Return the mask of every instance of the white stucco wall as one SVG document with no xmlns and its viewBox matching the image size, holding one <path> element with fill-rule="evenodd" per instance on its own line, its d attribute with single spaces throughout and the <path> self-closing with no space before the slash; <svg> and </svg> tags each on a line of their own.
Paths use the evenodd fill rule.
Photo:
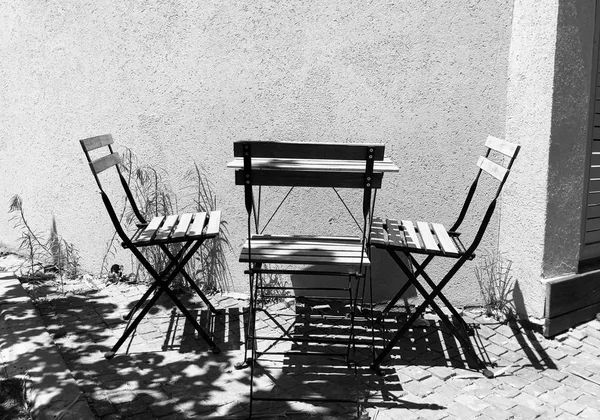
<svg viewBox="0 0 600 420">
<path fill-rule="evenodd" d="M 515 301 L 521 314 L 536 318 L 543 317 L 546 280 L 577 273 L 579 260 L 584 168 L 586 148 L 590 89 L 592 65 L 595 1 L 562 0 L 543 2 L 520 1 L 515 1 L 510 54 L 506 135 L 507 139 L 522 144 L 522 151 L 504 192 L 501 209 L 500 250 L 513 260 L 513 274 L 518 283 L 515 293 Z"/>
<path fill-rule="evenodd" d="M 104 247 L 113 230 L 97 195 L 77 139 L 111 132 L 118 143 L 132 148 L 142 160 L 165 169 L 172 188 L 183 193 L 181 179 L 194 160 L 205 165 L 215 185 L 235 252 L 228 257 L 236 291 L 246 291 L 246 282 L 236 254 L 245 237 L 245 220 L 241 191 L 233 185 L 233 174 L 224 167 L 232 156 L 232 141 L 244 139 L 318 141 L 375 141 L 385 143 L 389 154 L 401 169 L 399 174 L 386 177 L 378 199 L 378 213 L 389 217 L 434 218 L 450 224 L 458 211 L 486 135 L 505 136 L 508 51 L 511 40 L 512 0 L 485 2 L 467 0 L 370 2 L 362 1 L 215 2 L 203 1 L 53 1 L 0 3 L 0 113 L 0 241 L 15 245 L 18 236 L 4 211 L 12 194 L 21 194 L 32 225 L 46 231 L 54 214 L 60 233 L 80 250 L 84 268 L 98 272 Z M 307 209 L 293 203 L 281 223 L 294 232 L 306 224 L 299 216 L 328 211 L 333 215 L 314 225 L 317 230 L 336 233 L 350 226 L 336 204 L 321 210 L 322 202 L 333 202 L 330 195 Z M 459 304 L 477 303 L 479 295 L 470 264 L 449 288 L 449 296 Z M 512 140 L 526 137 L 518 132 L 518 119 L 525 113 L 510 105 L 511 121 L 507 126 Z M 512 81 L 524 74 L 541 90 L 549 81 L 536 79 L 526 70 L 512 67 Z M 496 248 L 497 223 L 495 219 L 482 248 Z M 525 83 L 511 87 L 510 101 L 518 106 L 517 88 L 532 89 Z M 474 220 L 480 219 L 483 205 L 475 208 Z M 546 18 L 551 16 L 553 7 L 543 7 Z M 382 271 L 379 279 L 386 285 L 387 270 Z M 467 239 L 474 233 L 465 222 Z M 534 134 L 546 136 L 545 125 Z M 544 37 L 535 30 L 530 36 Z M 521 60 L 512 53 L 518 67 Z"/>
</svg>

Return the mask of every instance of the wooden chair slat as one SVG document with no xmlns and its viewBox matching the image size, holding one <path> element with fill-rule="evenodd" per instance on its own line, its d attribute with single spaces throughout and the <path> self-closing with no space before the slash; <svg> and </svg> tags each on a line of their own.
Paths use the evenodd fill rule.
<svg viewBox="0 0 600 420">
<path fill-rule="evenodd" d="M 485 145 L 487 147 L 505 155 L 512 159 L 519 147 L 519 145 L 508 142 L 502 139 L 497 138 L 492 136 L 488 136 Z"/>
<path fill-rule="evenodd" d="M 366 159 L 366 153 L 368 149 L 373 149 L 373 155 L 375 160 L 382 160 L 384 156 L 384 150 L 385 146 L 382 144 L 355 144 L 321 143 L 307 142 L 303 143 L 291 142 L 255 141 L 249 142 L 234 142 L 234 157 L 243 157 L 244 149 L 245 144 L 249 144 L 251 149 L 252 157 L 274 158 L 317 159 L 356 160 L 362 160 Z"/>
<path fill-rule="evenodd" d="M 383 226 L 384 224 L 382 219 L 378 217 L 373 219 L 371 226 L 370 239 L 371 244 L 376 245 L 385 245 L 388 243 L 387 239 L 387 235 L 385 231 Z"/>
<path fill-rule="evenodd" d="M 259 248 L 265 249 L 269 248 L 274 249 L 283 249 L 306 250 L 315 250 L 319 249 L 322 250 L 326 249 L 343 251 L 346 250 L 360 249 L 360 244 L 336 243 L 313 242 L 309 241 L 287 241 L 265 240 L 260 240 L 252 239 L 252 249 Z"/>
<path fill-rule="evenodd" d="M 365 188 L 365 183 L 364 174 L 352 172 L 318 172 L 308 171 L 304 172 L 292 171 L 252 170 L 252 185 L 275 186 L 319 187 L 358 188 Z M 371 188 L 380 188 L 383 174 L 381 173 L 374 173 L 371 183 Z M 235 181 L 236 185 L 245 185 L 246 180 L 245 175 L 241 169 L 235 173 Z"/>
<path fill-rule="evenodd" d="M 480 156 L 478 161 L 477 166 L 498 180 L 502 182 L 509 170 L 484 157 Z"/>
<path fill-rule="evenodd" d="M 253 262 L 278 262 L 286 264 L 320 264 L 324 263 L 345 264 L 360 264 L 361 258 L 364 263 L 368 263 L 368 257 L 362 248 L 360 241 L 351 246 L 343 242 L 342 246 L 338 243 L 329 243 L 322 241 L 290 242 L 288 237 L 281 241 L 271 240 L 259 240 L 253 239 L 251 253 Z M 241 262 L 248 262 L 248 244 L 247 240 L 243 247 L 240 259 Z"/>
<path fill-rule="evenodd" d="M 405 231 L 408 235 L 406 238 L 407 241 L 409 246 L 412 244 L 416 248 L 420 249 L 422 248 L 413 223 L 411 221 L 403 220 L 402 221 L 402 225 Z"/>
<path fill-rule="evenodd" d="M 121 163 L 121 161 L 118 153 L 115 152 L 92 161 L 90 164 L 92 170 L 96 175 L 107 169 L 117 164 Z"/>
<path fill-rule="evenodd" d="M 330 172 L 346 171 L 347 172 L 364 172 L 365 168 L 365 161 L 363 160 L 341 162 L 337 160 L 325 159 L 298 159 L 260 158 L 252 158 L 252 169 L 275 170 L 317 171 Z M 384 158 L 384 161 L 374 161 L 374 172 L 398 172 L 399 168 L 388 158 Z M 243 158 L 236 158 L 227 164 L 227 167 L 235 169 L 243 168 Z"/>
<path fill-rule="evenodd" d="M 435 239 L 432 233 L 428 223 L 424 222 L 417 222 L 417 226 L 425 247 L 428 250 L 439 251 L 439 248 Z"/>
<path fill-rule="evenodd" d="M 206 233 L 204 233 L 208 236 L 213 236 L 219 234 L 221 215 L 221 211 L 212 211 L 209 216 L 209 220 L 207 226 Z"/>
<path fill-rule="evenodd" d="M 302 241 L 306 243 L 333 243 L 331 242 L 341 243 L 360 244 L 361 242 L 360 238 L 356 236 L 326 236 L 304 235 L 282 235 L 260 234 L 252 234 L 252 240 L 261 240 L 263 241 L 267 240 L 295 242 Z"/>
<path fill-rule="evenodd" d="M 432 223 L 433 229 L 439 241 L 443 251 L 449 254 L 457 254 L 459 253 L 454 243 L 448 234 L 447 231 L 443 225 L 439 223 Z"/>
<path fill-rule="evenodd" d="M 401 230 L 397 220 L 391 219 L 386 219 L 387 230 L 388 236 L 388 243 L 393 246 L 405 246 L 406 244 L 404 238 L 403 232 Z"/>
<path fill-rule="evenodd" d="M 203 231 L 204 227 L 206 223 L 206 219 L 207 213 L 205 212 L 200 212 L 195 214 L 194 219 L 194 220 L 188 231 L 188 236 L 194 236 L 201 235 Z"/>
<path fill-rule="evenodd" d="M 185 213 L 180 216 L 179 221 L 177 224 L 176 228 L 175 228 L 171 237 L 174 238 L 179 238 L 184 237 L 188 230 L 193 214 L 191 213 Z"/>
<path fill-rule="evenodd" d="M 140 243 L 146 243 L 151 241 L 154 237 L 156 232 L 162 223 L 165 216 L 158 216 L 153 218 L 150 222 L 140 234 L 135 242 Z"/>
<path fill-rule="evenodd" d="M 346 257 L 361 258 L 359 257 L 365 253 L 360 248 L 350 249 L 342 250 L 344 249 L 331 249 L 327 248 L 317 249 L 312 249 L 308 248 L 300 249 L 292 247 L 262 247 L 257 244 L 252 244 L 251 254 L 255 255 L 259 254 L 268 255 L 277 255 L 282 257 L 293 256 L 302 256 L 306 257 L 317 256 L 325 256 Z"/>
<path fill-rule="evenodd" d="M 81 144 L 87 152 L 91 151 L 107 145 L 113 144 L 113 139 L 111 134 L 105 134 L 107 135 L 102 135 L 88 138 L 80 140 Z"/>
<path fill-rule="evenodd" d="M 361 259 L 353 257 L 336 257 L 328 255 L 326 256 L 315 256 L 309 257 L 289 255 L 282 259 L 281 256 L 265 255 L 252 253 L 252 262 L 273 263 L 298 264 L 309 265 L 317 265 L 321 264 L 326 265 L 361 265 Z M 249 262 L 247 253 L 242 252 L 239 261 L 242 262 Z M 362 258 L 362 266 L 370 266 L 370 261 L 366 255 Z"/>
<path fill-rule="evenodd" d="M 157 232 L 154 239 L 158 241 L 159 240 L 163 240 L 168 238 L 176 223 L 178 219 L 178 215 L 170 215 L 166 217 L 164 222 Z"/>
</svg>

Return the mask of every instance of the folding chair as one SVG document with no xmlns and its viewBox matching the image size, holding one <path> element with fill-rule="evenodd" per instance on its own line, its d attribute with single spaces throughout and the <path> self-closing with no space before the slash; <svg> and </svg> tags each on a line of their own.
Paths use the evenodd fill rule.
<svg viewBox="0 0 600 420">
<path fill-rule="evenodd" d="M 240 262 L 248 263 L 251 311 L 246 339 L 246 352 L 242 366 L 251 365 L 250 416 L 254 400 L 280 400 L 332 402 L 348 402 L 348 399 L 308 398 L 260 398 L 255 396 L 254 380 L 257 358 L 264 353 L 257 350 L 257 340 L 291 341 L 298 343 L 340 344 L 340 340 L 292 335 L 289 330 L 282 329 L 282 337 L 258 336 L 256 330 L 256 316 L 258 309 L 268 313 L 267 308 L 259 308 L 257 304 L 259 293 L 272 293 L 273 289 L 284 290 L 299 290 L 304 293 L 341 291 L 347 293 L 350 311 L 350 327 L 348 333 L 346 359 L 348 363 L 353 341 L 355 314 L 357 308 L 359 285 L 364 286 L 366 268 L 370 265 L 366 247 L 376 190 L 381 187 L 383 172 L 399 170 L 384 155 L 384 146 L 379 144 L 351 144 L 244 141 L 234 143 L 234 161 L 227 165 L 235 170 L 235 184 L 244 186 L 248 226 L 248 235 L 240 256 Z M 306 235 L 306 231 L 293 235 L 262 234 L 274 215 L 263 226 L 259 227 L 261 188 L 267 186 L 289 187 L 288 193 L 275 210 L 275 214 L 294 188 L 334 188 L 350 188 L 362 191 L 362 220 L 357 221 L 356 236 L 334 236 Z M 324 282 L 315 287 L 273 286 L 263 282 L 263 275 L 299 273 L 304 276 L 335 276 L 348 279 L 347 286 L 340 286 Z M 318 212 L 306 215 L 306 226 L 310 226 L 321 216 Z M 312 267 L 321 265 L 334 266 L 334 271 L 322 271 Z M 305 265 L 309 268 L 282 269 L 282 265 L 296 267 Z M 258 205 L 255 201 L 254 187 L 258 187 Z M 262 264 L 278 264 L 273 268 L 267 269 Z M 314 357 L 321 353 L 310 352 Z"/>
<path fill-rule="evenodd" d="M 425 299 L 375 359 L 372 368 L 378 370 L 383 360 L 428 307 L 432 308 L 464 348 L 466 353 L 485 376 L 491 377 L 492 373 L 487 369 L 485 364 L 478 356 L 469 338 L 474 334 L 473 328 L 466 323 L 442 292 L 444 288 L 467 260 L 471 260 L 475 257 L 474 253 L 484 234 L 494 211 L 500 194 L 515 159 L 521 146 L 489 136 L 485 144 L 487 149 L 485 157 L 480 156 L 477 165 L 479 169 L 456 221 L 450 229 L 446 229 L 442 224 L 378 218 L 374 218 L 370 238 L 371 245 L 377 248 L 385 249 L 409 279 L 388 304 L 378 317 L 379 322 L 390 311 L 412 284 Z M 468 248 L 463 245 L 458 230 L 466 215 L 476 190 L 482 171 L 488 173 L 499 182 L 495 195 L 490 203 L 474 238 Z M 455 263 L 436 285 L 425 270 L 435 256 L 456 259 Z M 505 168 L 489 159 L 492 150 L 506 156 L 509 160 Z M 452 315 L 456 323 L 451 321 L 435 301 L 437 297 Z M 431 289 L 431 293 L 417 280 L 420 276 Z M 422 262 L 417 261 L 415 255 L 426 256 Z M 405 254 L 406 262 L 399 254 Z"/>
<path fill-rule="evenodd" d="M 216 314 L 216 309 L 185 270 L 184 267 L 206 239 L 216 237 L 219 233 L 221 211 L 190 213 L 176 215 L 156 216 L 148 223 L 139 210 L 128 184 L 119 167 L 121 162 L 119 154 L 112 150 L 113 140 L 111 134 L 79 140 L 99 189 L 102 199 L 117 232 L 122 241 L 122 247 L 129 249 L 154 279 L 153 283 L 127 315 L 122 318 L 129 320 L 138 309 L 142 308 L 139 314 L 127 327 L 121 337 L 104 358 L 111 359 L 163 293 L 167 294 L 199 334 L 209 345 L 213 353 L 221 352 L 208 334 L 200 325 L 195 318 L 171 290 L 168 286 L 180 273 L 208 307 L 212 314 Z M 138 221 L 135 233 L 131 236 L 127 235 L 101 183 L 98 175 L 111 167 L 115 168 L 133 212 Z M 165 268 L 160 273 L 141 252 L 140 247 L 156 246 L 165 254 L 169 261 Z M 91 159 L 91 152 L 97 149 L 104 153 L 100 158 Z M 171 244 L 177 244 L 175 255 L 167 246 Z M 148 300 L 151 294 L 155 294 Z"/>
</svg>

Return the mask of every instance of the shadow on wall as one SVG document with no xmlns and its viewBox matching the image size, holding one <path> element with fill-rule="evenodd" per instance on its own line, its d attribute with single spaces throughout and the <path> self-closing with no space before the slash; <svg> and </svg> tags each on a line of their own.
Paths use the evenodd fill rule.
<svg viewBox="0 0 600 420">
<path fill-rule="evenodd" d="M 528 319 L 528 315 L 524 299 L 523 294 L 520 288 L 519 281 L 517 280 L 514 285 L 513 292 L 513 303 L 514 309 L 517 315 L 518 316 L 524 319 Z"/>
</svg>

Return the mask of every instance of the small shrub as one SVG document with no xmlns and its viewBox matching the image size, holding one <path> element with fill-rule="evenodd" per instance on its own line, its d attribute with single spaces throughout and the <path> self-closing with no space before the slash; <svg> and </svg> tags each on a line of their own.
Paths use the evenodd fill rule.
<svg viewBox="0 0 600 420">
<path fill-rule="evenodd" d="M 131 190 L 140 212 L 147 221 L 158 215 L 174 214 L 179 213 L 179 202 L 176 194 L 169 188 L 162 178 L 166 171 L 142 164 L 129 148 L 124 150 L 121 169 Z M 220 235 L 203 243 L 198 252 L 198 256 L 191 259 L 186 266 L 186 271 L 196 281 L 203 292 L 210 293 L 229 289 L 228 281 L 230 275 L 225 257 L 226 248 L 232 249 L 227 236 L 227 222 L 221 219 Z M 194 167 L 186 173 L 184 179 L 186 189 L 191 192 L 194 212 L 207 212 L 217 209 L 217 199 L 212 185 L 204 168 L 194 163 Z M 139 249 L 159 273 L 166 267 L 170 260 L 159 247 L 144 247 Z M 110 281 L 123 275 L 116 276 L 111 268 L 116 264 L 109 265 L 109 260 L 115 255 L 115 233 L 107 245 L 107 249 L 103 258 L 101 273 L 107 272 Z M 133 271 L 131 276 L 143 282 L 152 282 L 152 278 L 136 259 L 132 257 L 131 264 Z M 138 221 L 130 206 L 126 204 L 120 213 L 119 220 L 133 229 Z M 188 286 L 182 275 L 178 275 L 171 284 L 171 288 L 175 290 L 188 291 Z M 175 256 L 181 248 L 182 244 L 169 244 L 168 249 Z"/>
<path fill-rule="evenodd" d="M 493 252 L 487 252 L 479 261 L 475 268 L 475 274 L 478 281 L 486 315 L 503 321 L 508 320 L 514 317 L 514 310 L 511 297 L 515 283 L 511 274 L 512 261 L 508 260 L 501 254 Z"/>
<path fill-rule="evenodd" d="M 11 219 L 15 224 L 15 228 L 19 229 L 21 234 L 21 241 L 19 246 L 19 250 L 24 252 L 27 259 L 28 269 L 27 277 L 36 278 L 46 277 L 48 272 L 55 273 L 62 279 L 66 276 L 71 278 L 76 276 L 80 273 L 79 254 L 73 244 L 66 241 L 58 234 L 56 221 L 53 217 L 49 237 L 46 241 L 44 234 L 32 228 L 25 216 L 23 201 L 19 195 L 12 196 L 9 206 L 9 213 L 14 213 Z"/>
</svg>

